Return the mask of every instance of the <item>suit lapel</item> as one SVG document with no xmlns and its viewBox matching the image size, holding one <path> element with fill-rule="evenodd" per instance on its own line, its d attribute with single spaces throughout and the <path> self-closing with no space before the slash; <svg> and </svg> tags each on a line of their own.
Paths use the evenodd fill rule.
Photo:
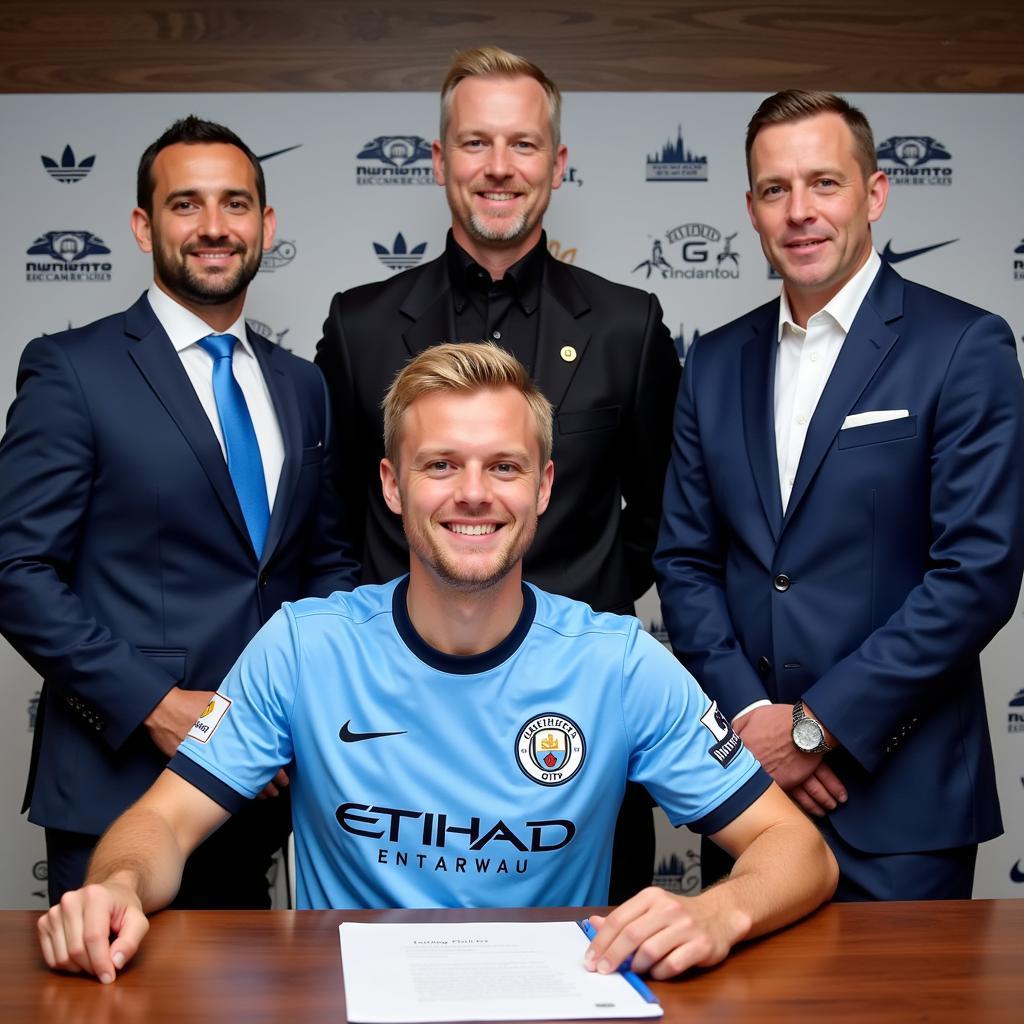
<svg viewBox="0 0 1024 1024">
<path fill-rule="evenodd" d="M 782 514 L 774 424 L 774 383 L 777 348 L 777 331 L 779 303 L 768 304 L 763 315 L 753 323 L 754 336 L 743 347 L 741 359 L 741 395 L 744 437 L 751 469 L 762 506 L 773 536 L 777 540 L 781 530 Z"/>
<path fill-rule="evenodd" d="M 282 436 L 285 453 L 266 539 L 260 563 L 266 563 L 280 540 L 289 511 L 301 468 L 302 448 L 302 430 L 297 398 L 292 384 L 280 367 L 283 356 L 280 348 L 248 330 L 248 336 L 268 389 Z"/>
<path fill-rule="evenodd" d="M 579 319 L 590 310 L 588 299 L 567 267 L 545 254 L 538 328 L 536 364 L 534 368 L 534 377 L 557 413 L 578 367 L 582 361 L 590 339 L 590 333 Z M 569 347 L 576 353 L 567 359 L 562 352 Z"/>
<path fill-rule="evenodd" d="M 903 281 L 895 271 L 883 264 L 852 324 L 809 425 L 783 525 L 791 520 L 849 412 L 871 380 L 899 336 L 899 332 L 889 325 L 902 316 L 903 294 Z"/>
<path fill-rule="evenodd" d="M 410 322 L 403 331 L 402 337 L 410 356 L 415 356 L 426 349 L 442 342 L 471 340 L 455 338 L 456 328 L 450 288 L 446 265 L 446 257 L 442 256 L 426 265 L 418 275 L 399 310 Z"/>
<path fill-rule="evenodd" d="M 190 446 L 232 522 L 251 550 L 251 542 L 223 454 L 204 410 L 173 346 L 144 296 L 125 313 L 126 334 L 136 340 L 128 349 L 130 356 L 155 394 Z"/>
</svg>

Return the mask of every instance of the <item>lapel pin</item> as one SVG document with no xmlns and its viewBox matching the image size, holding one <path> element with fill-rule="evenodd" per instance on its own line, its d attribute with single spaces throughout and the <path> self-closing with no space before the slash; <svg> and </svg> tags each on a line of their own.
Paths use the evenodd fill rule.
<svg viewBox="0 0 1024 1024">
<path fill-rule="evenodd" d="M 577 351 L 573 346 L 567 345 L 562 347 L 560 351 L 561 358 L 566 362 L 573 362 L 577 357 Z"/>
</svg>

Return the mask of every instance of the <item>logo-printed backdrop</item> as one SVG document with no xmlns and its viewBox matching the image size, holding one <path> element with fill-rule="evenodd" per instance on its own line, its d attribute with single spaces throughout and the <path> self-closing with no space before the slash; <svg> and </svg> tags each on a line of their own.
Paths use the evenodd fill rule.
<svg viewBox="0 0 1024 1024">
<path fill-rule="evenodd" d="M 448 219 L 445 201 L 430 172 L 429 145 L 437 132 L 434 94 L 362 94 L 0 96 L 5 143 L 0 153 L 0 174 L 10 197 L 0 261 L 0 289 L 8 328 L 0 347 L 0 403 L 6 408 L 14 394 L 17 360 L 26 341 L 127 307 L 149 283 L 149 259 L 138 252 L 128 229 L 138 155 L 175 117 L 191 112 L 231 125 L 264 158 L 270 198 L 278 211 L 279 241 L 250 291 L 247 314 L 263 334 L 310 358 L 333 292 L 398 272 L 440 252 Z M 694 338 L 777 294 L 744 207 L 743 130 L 760 97 L 754 94 L 588 94 L 566 97 L 564 133 L 570 166 L 546 220 L 555 255 L 610 278 L 656 291 L 681 352 Z M 875 243 L 908 276 L 1003 314 L 1020 337 L 1024 330 L 1024 213 L 1014 185 L 1024 158 L 1024 96 L 910 95 L 853 95 L 875 127 L 882 164 L 894 180 L 888 211 L 875 229 Z M 975 896 L 1024 896 L 1024 618 L 1020 609 L 984 654 L 989 715 L 998 762 L 1006 835 L 981 849 Z M 0 907 L 44 907 L 45 867 L 42 832 L 18 815 L 40 680 L 17 655 L 0 640 L 0 758 L 8 784 L 0 806 Z M 661 882 L 689 892 L 697 883 L 696 838 L 665 826 L 660 833 Z M 641 605 L 645 623 L 657 630 L 660 617 L 653 593 Z"/>
</svg>

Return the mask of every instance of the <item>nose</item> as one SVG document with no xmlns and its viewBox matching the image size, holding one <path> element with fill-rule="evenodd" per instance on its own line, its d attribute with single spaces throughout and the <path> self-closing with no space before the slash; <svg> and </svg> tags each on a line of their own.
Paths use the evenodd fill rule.
<svg viewBox="0 0 1024 1024">
<path fill-rule="evenodd" d="M 506 178 L 512 174 L 512 168 L 509 147 L 502 141 L 497 141 L 490 147 L 487 174 L 494 178 Z"/>
<path fill-rule="evenodd" d="M 487 506 L 490 502 L 492 494 L 489 477 L 482 466 L 469 464 L 464 467 L 459 476 L 455 497 L 457 503 L 462 506 L 474 509 Z"/>
<path fill-rule="evenodd" d="M 202 237 L 213 239 L 219 239 L 225 237 L 227 233 L 224 221 L 224 214 L 218 203 L 211 203 L 203 206 L 200 216 L 199 226 L 199 232 Z"/>
<path fill-rule="evenodd" d="M 794 223 L 804 223 L 814 219 L 816 213 L 813 192 L 801 186 L 793 188 L 790 193 L 787 214 L 790 221 Z"/>
</svg>

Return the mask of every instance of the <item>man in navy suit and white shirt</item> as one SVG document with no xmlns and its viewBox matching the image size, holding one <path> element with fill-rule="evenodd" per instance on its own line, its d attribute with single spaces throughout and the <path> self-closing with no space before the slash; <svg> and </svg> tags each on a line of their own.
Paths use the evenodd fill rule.
<svg viewBox="0 0 1024 1024">
<path fill-rule="evenodd" d="M 190 116 L 176 123 L 142 155 L 131 227 L 141 251 L 154 254 L 154 286 L 128 310 L 85 327 L 34 340 L 23 353 L 6 433 L 0 444 L 0 631 L 44 678 L 26 798 L 31 820 L 46 827 L 50 901 L 81 885 L 90 852 L 106 826 L 147 789 L 209 703 L 213 692 L 247 642 L 284 601 L 353 587 L 357 568 L 340 528 L 341 512 L 334 491 L 326 388 L 316 368 L 247 330 L 242 312 L 246 291 L 273 239 L 275 223 L 259 161 L 233 131 Z M 289 802 L 277 793 L 288 781 L 283 771 L 225 837 L 219 833 L 201 846 L 186 868 L 179 906 L 269 907 L 266 869 L 290 828 Z"/>
<path fill-rule="evenodd" d="M 748 210 L 766 256 L 785 282 L 780 298 L 703 337 L 689 352 L 679 395 L 656 566 L 666 622 L 674 649 L 778 783 L 818 822 L 842 869 L 837 899 L 970 898 L 977 844 L 1002 832 L 978 654 L 1014 611 L 1024 567 L 1024 388 L 1012 333 L 1000 317 L 900 278 L 873 250 L 870 227 L 884 211 L 889 183 L 877 167 L 871 128 L 861 113 L 833 94 L 787 91 L 764 100 L 747 129 Z M 727 869 L 714 845 L 704 844 L 705 885 Z"/>
</svg>

